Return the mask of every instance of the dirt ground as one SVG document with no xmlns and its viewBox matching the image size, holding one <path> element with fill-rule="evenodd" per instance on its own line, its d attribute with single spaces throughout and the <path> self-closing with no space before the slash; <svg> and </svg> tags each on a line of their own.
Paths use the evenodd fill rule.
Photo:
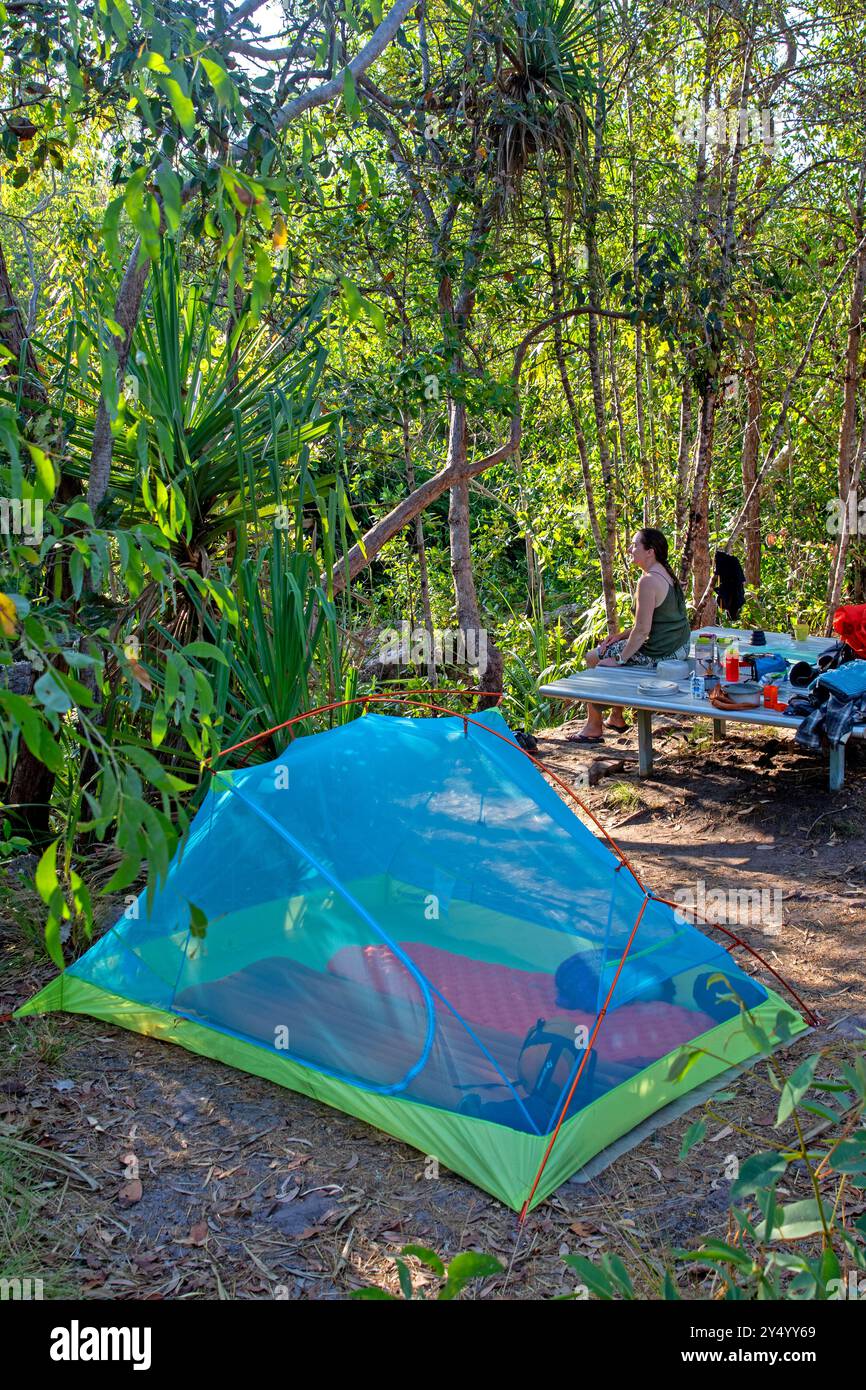
<svg viewBox="0 0 866 1390">
<path fill-rule="evenodd" d="M 408 1242 L 430 1247 L 446 1257 L 471 1247 L 495 1254 L 509 1271 L 474 1288 L 471 1297 L 548 1298 L 575 1288 L 561 1255 L 619 1253 L 643 1293 L 652 1293 L 670 1247 L 687 1246 L 727 1229 L 727 1160 L 768 1146 L 777 1100 L 761 1067 L 739 1078 L 710 1118 L 709 1139 L 677 1161 L 683 1136 L 696 1111 L 653 1133 L 589 1184 L 568 1183 L 529 1217 L 518 1242 L 516 1216 L 457 1176 L 426 1177 L 423 1156 L 361 1123 L 305 1098 L 184 1051 L 80 1017 L 50 1016 L 13 1022 L 11 1012 L 54 972 L 38 951 L 38 912 L 25 887 L 16 887 L 0 906 L 0 1135 L 2 1218 L 19 1222 L 13 1239 L 20 1268 L 46 1279 L 46 1293 L 106 1299 L 295 1298 L 336 1299 L 368 1283 L 396 1288 L 393 1255 Z M 712 744 L 708 727 L 670 724 L 658 737 L 654 776 L 638 780 L 635 735 L 609 736 L 602 758 L 614 763 L 594 786 L 582 785 L 599 753 L 568 742 L 568 726 L 541 735 L 539 755 L 580 793 L 656 892 L 765 889 L 772 929 L 749 920 L 736 927 L 819 1013 L 822 1026 L 799 1040 L 784 1058 L 786 1069 L 820 1046 L 849 1047 L 858 1023 L 866 1027 L 866 963 L 864 957 L 866 758 L 850 754 L 847 784 L 839 794 L 827 791 L 826 763 L 798 751 L 788 737 L 738 731 L 724 744 Z M 693 1297 L 706 1297 L 711 1287 L 705 1270 L 681 1275 Z M 791 1186 L 786 1201 L 808 1195 Z M 19 1181 L 27 1193 L 13 1205 Z"/>
</svg>

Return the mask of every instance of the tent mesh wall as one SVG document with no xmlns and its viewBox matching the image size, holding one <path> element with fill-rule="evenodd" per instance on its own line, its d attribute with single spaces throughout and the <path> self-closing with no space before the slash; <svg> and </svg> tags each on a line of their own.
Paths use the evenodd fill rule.
<svg viewBox="0 0 866 1390">
<path fill-rule="evenodd" d="M 618 858 L 579 821 L 520 750 L 494 734 L 511 736 L 499 713 L 489 712 L 472 720 L 366 715 L 320 735 L 296 739 L 275 762 L 217 773 L 182 851 L 149 909 L 144 895 L 64 976 L 269 1052 L 268 1076 L 283 1064 L 291 1087 L 299 1066 L 353 1088 L 543 1138 L 556 1122 L 646 896 Z M 773 1000 L 796 1032 L 803 1021 L 736 966 L 724 949 L 659 902 L 649 900 L 569 1108 L 570 1118 L 617 1089 L 636 1095 L 642 1073 L 723 1024 L 739 1030 L 741 1003 L 751 1010 Z M 661 1093 L 649 1113 L 671 1097 Z"/>
</svg>

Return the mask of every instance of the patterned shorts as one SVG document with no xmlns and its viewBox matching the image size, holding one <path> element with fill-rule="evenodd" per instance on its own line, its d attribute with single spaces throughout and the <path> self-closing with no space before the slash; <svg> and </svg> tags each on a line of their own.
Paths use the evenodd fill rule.
<svg viewBox="0 0 866 1390">
<path fill-rule="evenodd" d="M 656 659 L 646 656 L 639 651 L 633 655 L 623 664 L 627 666 L 655 668 L 658 660 L 687 659 L 689 654 L 690 643 L 685 643 L 666 657 Z M 609 647 L 605 654 L 607 658 L 619 659 L 628 639 L 629 638 L 620 638 Z"/>
</svg>

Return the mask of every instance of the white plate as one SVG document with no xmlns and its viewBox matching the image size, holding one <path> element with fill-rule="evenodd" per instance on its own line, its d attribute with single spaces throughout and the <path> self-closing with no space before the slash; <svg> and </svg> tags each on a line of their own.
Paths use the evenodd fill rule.
<svg viewBox="0 0 866 1390">
<path fill-rule="evenodd" d="M 653 678 L 640 681 L 637 688 L 639 692 L 656 694 L 671 693 L 677 691 L 677 683 L 672 681 L 662 680 Z"/>
</svg>

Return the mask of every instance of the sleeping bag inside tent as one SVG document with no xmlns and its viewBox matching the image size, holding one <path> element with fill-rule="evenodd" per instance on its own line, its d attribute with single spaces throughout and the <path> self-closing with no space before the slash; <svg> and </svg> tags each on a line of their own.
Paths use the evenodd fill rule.
<svg viewBox="0 0 866 1390">
<path fill-rule="evenodd" d="M 327 731 L 294 739 L 275 761 L 218 772 L 150 909 L 143 894 L 108 932 L 19 1012 L 76 1011 L 177 1044 L 344 1110 L 414 1146 L 518 1210 L 523 1206 L 567 1101 L 567 1111 L 531 1203 L 536 1204 L 604 1148 L 671 1101 L 756 1055 L 755 1029 L 744 1029 L 743 1007 L 775 1044 L 807 1027 L 800 1015 L 740 969 L 723 947 L 646 893 L 620 859 L 577 818 L 515 743 L 499 712 L 470 717 L 404 717 L 368 713 Z M 615 987 L 591 1047 L 597 1019 L 615 978 Z M 697 1062 L 682 1068 L 685 1046 L 697 1049 Z"/>
</svg>

